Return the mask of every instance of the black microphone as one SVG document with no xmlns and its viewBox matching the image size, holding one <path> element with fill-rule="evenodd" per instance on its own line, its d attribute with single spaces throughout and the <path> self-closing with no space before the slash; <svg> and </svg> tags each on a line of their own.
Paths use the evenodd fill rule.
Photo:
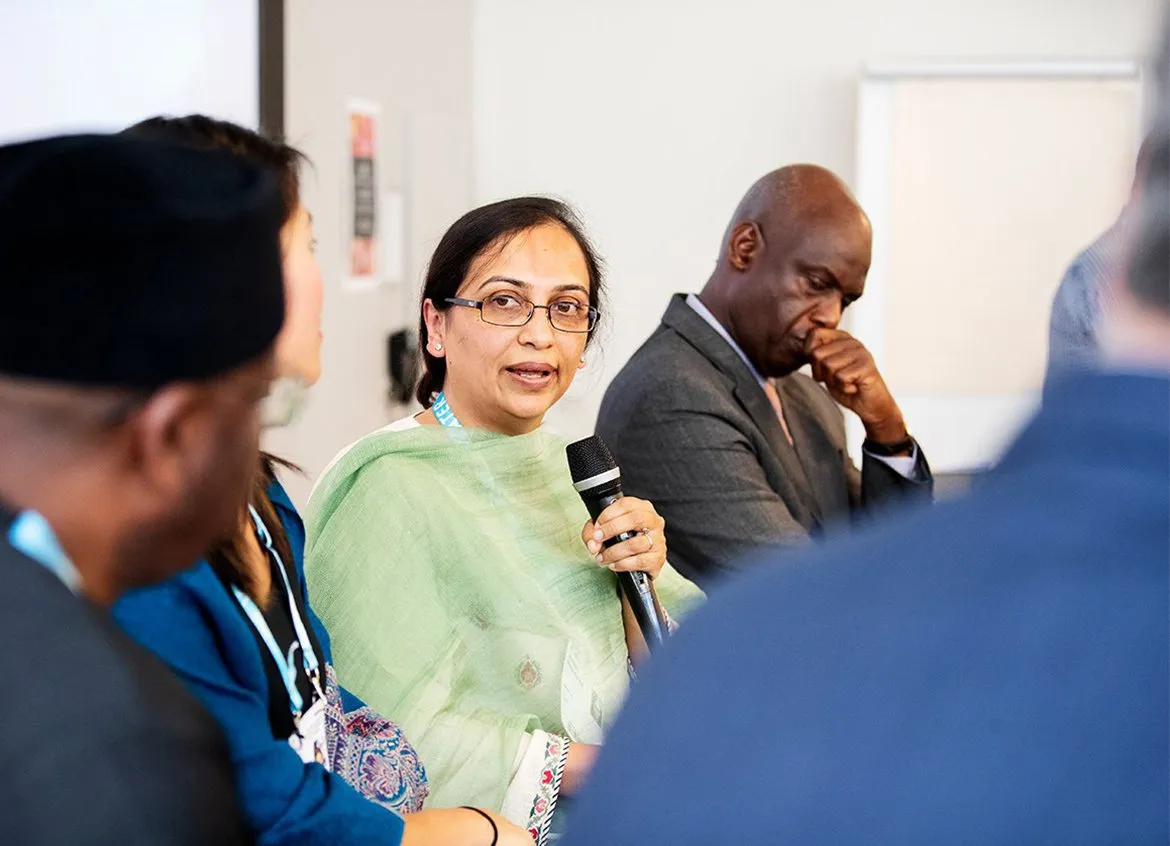
<svg viewBox="0 0 1170 846">
<path fill-rule="evenodd" d="M 597 435 L 567 445 L 566 452 L 574 486 L 595 522 L 604 510 L 623 496 L 620 479 L 620 470 L 603 441 Z M 649 575 L 643 572 L 617 572 L 619 584 L 630 605 L 639 628 L 649 648 L 653 650 L 662 644 L 668 631 L 665 613 L 656 595 Z M 604 546 L 608 547 L 637 536 L 637 533 L 626 532 L 605 542 Z"/>
</svg>

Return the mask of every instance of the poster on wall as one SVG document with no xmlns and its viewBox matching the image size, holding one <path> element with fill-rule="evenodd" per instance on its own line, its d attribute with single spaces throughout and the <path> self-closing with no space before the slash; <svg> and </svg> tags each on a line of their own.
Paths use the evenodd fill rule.
<svg viewBox="0 0 1170 846">
<path fill-rule="evenodd" d="M 376 185 L 376 168 L 379 107 L 367 101 L 350 100 L 347 105 L 348 131 L 348 151 L 346 171 L 350 189 L 344 207 L 346 257 L 345 288 L 352 291 L 372 289 L 378 285 L 379 271 L 378 214 L 378 193 Z"/>
</svg>

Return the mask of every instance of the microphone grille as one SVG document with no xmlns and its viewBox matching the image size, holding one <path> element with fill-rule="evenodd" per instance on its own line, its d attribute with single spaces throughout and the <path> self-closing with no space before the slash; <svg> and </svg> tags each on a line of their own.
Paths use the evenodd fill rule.
<svg viewBox="0 0 1170 846">
<path fill-rule="evenodd" d="M 571 443 L 565 448 L 573 483 L 579 482 L 601 474 L 616 468 L 616 463 L 602 439 L 595 435 L 576 442 Z"/>
</svg>

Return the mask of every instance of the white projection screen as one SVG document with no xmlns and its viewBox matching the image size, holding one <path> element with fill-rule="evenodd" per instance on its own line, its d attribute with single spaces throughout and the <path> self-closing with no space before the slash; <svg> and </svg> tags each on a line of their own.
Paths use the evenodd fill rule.
<svg viewBox="0 0 1170 846">
<path fill-rule="evenodd" d="M 150 115 L 201 112 L 256 128 L 259 120 L 259 9 L 254 0 L 0 0 L 0 143 L 60 132 L 116 130 Z"/>
<path fill-rule="evenodd" d="M 1114 222 L 1128 195 L 1140 136 L 1141 86 L 1137 64 L 1120 62 L 1098 65 L 1016 65 L 873 70 L 862 80 L 859 105 L 858 197 L 873 219 L 874 255 L 865 295 L 851 311 L 847 325 L 870 349 L 937 473 L 964 473 L 989 467 L 1038 404 L 1047 360 L 1047 333 L 1052 296 L 1072 258 Z M 855 424 L 850 445 L 858 444 L 863 434 Z"/>
</svg>

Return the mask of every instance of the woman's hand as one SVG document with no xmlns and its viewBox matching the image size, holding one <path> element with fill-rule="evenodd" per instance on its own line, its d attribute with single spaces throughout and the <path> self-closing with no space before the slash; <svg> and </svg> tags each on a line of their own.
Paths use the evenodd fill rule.
<svg viewBox="0 0 1170 846">
<path fill-rule="evenodd" d="M 562 777 L 561 791 L 564 795 L 571 796 L 580 791 L 592 769 L 597 756 L 600 751 L 600 746 L 580 743 L 570 743 L 568 755 Z"/>
<path fill-rule="evenodd" d="M 498 813 L 487 811 L 496 824 L 498 832 L 497 846 L 533 846 L 534 840 L 528 831 L 512 823 Z"/>
<path fill-rule="evenodd" d="M 650 502 L 632 497 L 623 497 L 603 511 L 596 522 L 588 521 L 583 529 L 582 538 L 591 554 L 597 557 L 598 562 L 612 571 L 639 571 L 648 573 L 652 578 L 657 576 L 666 562 L 666 539 L 664 533 L 665 522 Z M 636 536 L 608 548 L 603 547 L 603 542 L 629 532 Z"/>
<path fill-rule="evenodd" d="M 425 810 L 404 816 L 405 825 L 401 846 L 486 846 L 492 842 L 491 824 L 476 812 L 463 808 L 443 808 Z M 526 830 L 513 824 L 499 814 L 485 809 L 484 811 L 495 824 L 498 832 L 497 846 L 533 846 L 533 838 Z"/>
</svg>

